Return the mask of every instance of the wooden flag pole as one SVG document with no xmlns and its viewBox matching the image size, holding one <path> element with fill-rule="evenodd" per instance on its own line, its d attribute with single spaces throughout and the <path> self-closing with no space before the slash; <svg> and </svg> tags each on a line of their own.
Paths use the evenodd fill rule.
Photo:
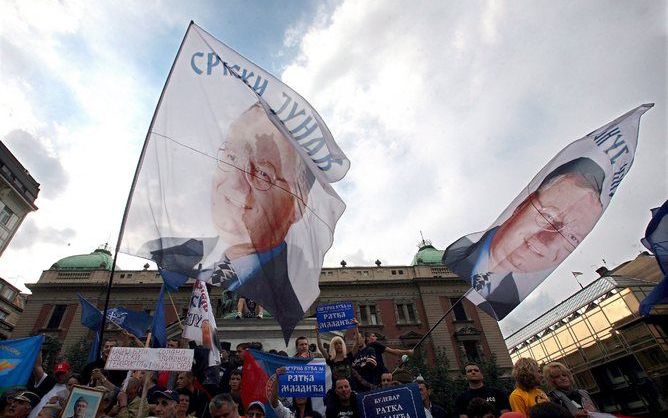
<svg viewBox="0 0 668 418">
<path fill-rule="evenodd" d="M 140 402 L 137 414 L 137 418 L 142 418 L 143 414 L 144 405 L 147 396 L 148 384 L 152 375 L 152 371 L 147 370 L 145 374 Z M 150 344 L 152 336 L 152 332 L 148 332 L 144 348 L 150 348 Z"/>
<path fill-rule="evenodd" d="M 184 327 L 181 321 L 176 307 L 172 297 L 171 292 L 167 291 L 168 295 L 175 313 L 177 319 L 179 323 L 179 325 L 182 331 L 184 328 Z"/>
</svg>

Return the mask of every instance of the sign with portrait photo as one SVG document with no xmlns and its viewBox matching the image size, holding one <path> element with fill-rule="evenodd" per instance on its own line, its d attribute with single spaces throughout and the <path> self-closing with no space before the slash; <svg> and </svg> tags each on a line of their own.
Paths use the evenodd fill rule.
<svg viewBox="0 0 668 418">
<path fill-rule="evenodd" d="M 70 395 L 61 415 L 62 418 L 95 418 L 98 410 L 105 392 L 88 387 L 75 385 L 72 389 Z"/>
<path fill-rule="evenodd" d="M 648 104 L 636 108 L 564 148 L 539 172 L 487 230 L 462 237 L 444 250 L 443 263 L 473 287 L 467 294 L 467 298 L 498 320 L 502 319 L 533 291 L 585 238 L 597 223 L 632 165 L 638 138 L 640 117 L 654 105 Z"/>
<path fill-rule="evenodd" d="M 166 276 L 197 279 L 232 291 L 259 304 L 277 320 L 287 341 L 292 331 L 319 294 L 318 280 L 324 256 L 332 245 L 334 229 L 346 206 L 330 184 L 344 177 L 350 164 L 317 112 L 299 95 L 279 80 L 213 37 L 191 22 L 176 58 L 159 102 L 143 149 L 127 214 L 121 251 L 155 261 Z"/>
</svg>

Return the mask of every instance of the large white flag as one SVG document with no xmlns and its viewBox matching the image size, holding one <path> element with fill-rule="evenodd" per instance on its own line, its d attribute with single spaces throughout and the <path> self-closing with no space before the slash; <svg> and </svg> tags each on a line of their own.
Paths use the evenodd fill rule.
<svg viewBox="0 0 668 418">
<path fill-rule="evenodd" d="M 315 110 L 293 90 L 195 25 L 191 23 L 176 58 L 154 116 L 141 158 L 129 207 L 121 251 L 153 260 L 163 269 L 163 277 L 178 275 L 195 278 L 230 289 L 263 305 L 280 323 L 286 340 L 297 323 L 319 294 L 318 279 L 324 255 L 332 244 L 335 225 L 346 207 L 329 183 L 344 177 L 350 163 L 334 141 L 329 131 Z"/>
<path fill-rule="evenodd" d="M 498 320 L 502 319 L 511 311 L 551 273 L 580 243 L 597 223 L 633 162 L 637 143 L 640 118 L 653 104 L 646 104 L 636 108 L 564 148 L 541 170 L 487 230 L 462 237 L 446 249 L 443 258 L 444 264 L 466 281 L 471 283 L 472 288 L 466 297 Z"/>
<path fill-rule="evenodd" d="M 217 336 L 217 328 L 206 284 L 200 280 L 196 280 L 194 284 L 189 304 L 189 308 L 183 332 L 183 337 L 210 349 L 209 354 L 209 366 L 220 365 L 220 359 L 219 344 Z"/>
</svg>

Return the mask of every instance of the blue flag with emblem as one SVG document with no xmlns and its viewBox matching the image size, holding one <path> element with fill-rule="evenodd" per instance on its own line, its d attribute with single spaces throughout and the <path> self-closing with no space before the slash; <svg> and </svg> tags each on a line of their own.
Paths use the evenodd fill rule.
<svg viewBox="0 0 668 418">
<path fill-rule="evenodd" d="M 659 304 L 664 304 L 668 303 L 668 217 L 665 216 L 668 214 L 668 199 L 661 207 L 652 209 L 652 218 L 646 230 L 645 238 L 641 240 L 644 246 L 653 252 L 664 276 L 664 277 L 650 293 L 640 304 L 639 312 L 644 316 L 648 316 L 652 308 Z"/>
<path fill-rule="evenodd" d="M 0 342 L 0 383 L 0 393 L 17 386 L 25 386 L 33 370 L 34 364 L 40 351 L 44 339 L 43 335 L 11 340 L 7 340 Z"/>
</svg>

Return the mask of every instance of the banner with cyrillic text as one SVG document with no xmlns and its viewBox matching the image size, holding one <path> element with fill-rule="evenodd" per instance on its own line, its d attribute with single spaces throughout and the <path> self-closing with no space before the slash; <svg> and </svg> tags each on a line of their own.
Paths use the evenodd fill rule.
<svg viewBox="0 0 668 418">
<path fill-rule="evenodd" d="M 132 370 L 191 371 L 193 366 L 194 349 L 150 348 L 123 347 L 112 347 L 105 366 L 105 370 Z"/>
<path fill-rule="evenodd" d="M 319 295 L 319 278 L 324 256 L 332 245 L 334 229 L 346 206 L 330 183 L 342 179 L 351 164 L 338 147 L 320 116 L 302 97 L 280 81 L 192 23 L 187 30 L 157 107 L 142 153 L 127 213 L 121 251 L 152 260 L 158 265 L 169 286 L 181 285 L 191 278 L 231 291 L 262 306 L 280 324 L 286 343 L 294 328 Z"/>
<path fill-rule="evenodd" d="M 307 364 L 293 365 L 286 366 L 286 372 L 279 376 L 278 389 L 279 387 L 279 396 L 290 397 L 324 397 L 326 392 L 326 365 L 323 361 L 319 363 L 313 361 Z"/>
<path fill-rule="evenodd" d="M 352 302 L 340 302 L 342 303 L 326 304 L 317 305 L 316 313 L 319 332 L 326 332 L 338 330 L 343 330 L 353 328 L 356 326 L 354 322 L 355 316 Z"/>
<path fill-rule="evenodd" d="M 393 386 L 387 389 L 380 389 L 364 393 L 356 395 L 361 418 L 427 418 L 418 385 L 414 383 L 405 385 Z"/>
</svg>

